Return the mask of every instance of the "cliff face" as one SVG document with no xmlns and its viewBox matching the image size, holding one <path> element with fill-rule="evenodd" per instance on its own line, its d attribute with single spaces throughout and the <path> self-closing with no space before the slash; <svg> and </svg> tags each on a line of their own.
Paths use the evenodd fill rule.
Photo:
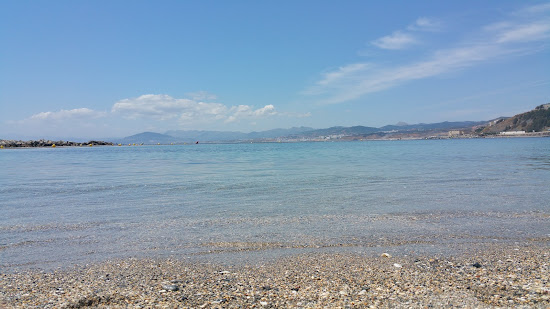
<svg viewBox="0 0 550 309">
<path fill-rule="evenodd" d="M 519 114 L 507 119 L 500 119 L 493 121 L 481 131 L 486 134 L 492 134 L 501 132 L 512 131 L 541 132 L 550 129 L 550 103 L 538 106 L 533 110 L 525 113 Z"/>
</svg>

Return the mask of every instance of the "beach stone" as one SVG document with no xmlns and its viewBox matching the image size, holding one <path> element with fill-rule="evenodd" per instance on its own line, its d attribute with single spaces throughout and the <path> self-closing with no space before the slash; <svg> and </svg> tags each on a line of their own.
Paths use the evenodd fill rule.
<svg viewBox="0 0 550 309">
<path fill-rule="evenodd" d="M 479 263 L 477 262 L 472 265 L 472 266 L 476 268 L 480 268 L 483 266 Z"/>
<path fill-rule="evenodd" d="M 164 290 L 171 291 L 178 291 L 179 289 L 180 288 L 176 285 L 170 284 L 164 284 L 166 285 L 162 285 L 162 287 Z"/>
</svg>

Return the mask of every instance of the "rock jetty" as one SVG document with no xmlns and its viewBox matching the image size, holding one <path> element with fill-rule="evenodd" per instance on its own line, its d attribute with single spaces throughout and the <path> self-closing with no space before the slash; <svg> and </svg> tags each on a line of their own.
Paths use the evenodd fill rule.
<svg viewBox="0 0 550 309">
<path fill-rule="evenodd" d="M 48 147 L 57 146 L 61 147 L 74 146 L 90 146 L 88 145 L 97 146 L 101 146 L 114 145 L 110 142 L 100 141 L 96 141 L 92 140 L 85 143 L 78 142 L 64 141 L 58 141 L 46 140 L 42 139 L 40 140 L 19 141 L 15 140 L 0 140 L 0 147 L 5 148 L 33 147 Z"/>
</svg>

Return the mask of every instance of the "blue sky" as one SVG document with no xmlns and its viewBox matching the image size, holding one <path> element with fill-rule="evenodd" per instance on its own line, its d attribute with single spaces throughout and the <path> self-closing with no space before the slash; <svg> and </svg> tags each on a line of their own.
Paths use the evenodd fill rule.
<svg viewBox="0 0 550 309">
<path fill-rule="evenodd" d="M 491 119 L 527 111 L 550 100 L 550 2 L 546 1 L 150 1 L 6 1 L 0 3 L 0 138 L 92 138 L 121 137 L 145 131 L 194 130 L 255 131 L 296 126 L 324 127 L 361 125 L 377 127 L 402 121 L 410 123 Z"/>
</svg>

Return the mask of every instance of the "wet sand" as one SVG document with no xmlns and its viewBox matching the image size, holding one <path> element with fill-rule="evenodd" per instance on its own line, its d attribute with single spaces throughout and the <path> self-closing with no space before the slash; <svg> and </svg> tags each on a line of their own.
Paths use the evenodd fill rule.
<svg viewBox="0 0 550 309">
<path fill-rule="evenodd" d="M 76 267 L 71 266 L 52 271 L 26 270 L 0 274 L 0 307 L 5 308 L 273 308 L 418 308 L 434 307 L 489 308 L 495 307 L 550 308 L 550 249 L 546 241 L 518 244 L 487 244 L 452 255 L 379 254 L 329 253 L 310 253 L 290 256 L 264 262 L 227 264 L 218 262 L 194 262 L 176 258 L 154 259 L 122 259 Z"/>
</svg>

